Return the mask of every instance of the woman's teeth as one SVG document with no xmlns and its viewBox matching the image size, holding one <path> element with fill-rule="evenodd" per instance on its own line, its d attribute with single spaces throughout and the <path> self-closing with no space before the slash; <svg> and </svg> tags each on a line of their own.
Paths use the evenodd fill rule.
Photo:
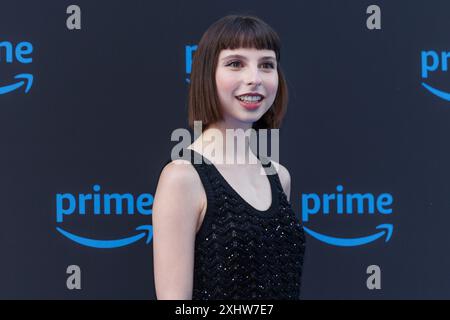
<svg viewBox="0 0 450 320">
<path fill-rule="evenodd" d="M 260 96 L 238 96 L 240 97 L 236 97 L 240 100 L 246 102 L 256 102 L 262 100 L 262 97 Z"/>
</svg>

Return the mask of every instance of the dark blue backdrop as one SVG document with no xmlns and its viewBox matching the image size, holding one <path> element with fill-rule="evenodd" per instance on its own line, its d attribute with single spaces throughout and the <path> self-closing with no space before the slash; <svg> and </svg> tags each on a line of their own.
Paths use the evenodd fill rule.
<svg viewBox="0 0 450 320">
<path fill-rule="evenodd" d="M 423 86 L 422 82 L 444 91 L 450 91 L 450 73 L 442 67 L 444 60 L 424 80 L 421 51 L 441 53 L 450 51 L 448 32 L 450 25 L 448 1 L 177 1 L 20 1 L 2 1 L 0 12 L 0 42 L 29 42 L 33 45 L 32 63 L 8 62 L 0 46 L 0 88 L 19 82 L 13 76 L 23 73 L 32 74 L 34 80 L 28 93 L 22 88 L 0 95 L 0 298 L 122 298 L 155 299 L 151 245 L 142 240 L 121 248 L 99 249 L 82 246 L 59 234 L 56 226 L 88 238 L 111 239 L 134 235 L 136 226 L 151 223 L 151 216 L 138 214 L 94 215 L 92 207 L 87 207 L 85 215 L 71 214 L 61 224 L 56 221 L 57 194 L 90 194 L 95 183 L 102 187 L 100 193 L 130 194 L 136 198 L 143 193 L 154 194 L 160 170 L 175 143 L 170 141 L 171 131 L 187 126 L 187 83 L 185 46 L 197 44 L 202 34 L 212 22 L 229 13 L 247 13 L 259 16 L 278 32 L 283 43 L 281 64 L 287 78 L 290 95 L 287 117 L 281 130 L 280 162 L 288 168 L 292 178 L 291 201 L 300 220 L 303 194 L 335 193 L 337 184 L 352 193 L 390 194 L 393 198 L 392 214 L 325 214 L 318 212 L 304 225 L 320 233 L 345 238 L 373 235 L 378 224 L 393 224 L 392 238 L 386 243 L 384 237 L 362 246 L 342 247 L 330 245 L 308 236 L 302 291 L 302 298 L 450 298 L 450 236 L 448 230 L 450 222 L 450 153 L 447 139 L 450 135 L 450 102 L 433 94 Z M 71 3 L 81 7 L 81 30 L 68 30 L 66 9 Z M 381 7 L 381 30 L 368 30 L 366 8 L 372 4 Z M 68 265 L 78 265 L 81 270 L 81 290 L 69 290 L 66 285 Z M 378 265 L 381 270 L 381 290 L 369 290 L 366 285 L 368 265 Z M 433 68 L 431 55 L 427 63 Z"/>
</svg>

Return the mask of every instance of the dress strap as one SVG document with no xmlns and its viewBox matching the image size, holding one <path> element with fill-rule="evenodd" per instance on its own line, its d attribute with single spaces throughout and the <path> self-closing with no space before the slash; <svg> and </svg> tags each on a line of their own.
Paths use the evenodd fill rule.
<svg viewBox="0 0 450 320">
<path fill-rule="evenodd" d="M 272 161 L 269 160 L 269 158 L 257 155 L 258 159 L 260 159 L 260 160 L 270 182 L 275 184 L 277 191 L 283 193 L 284 191 L 278 172 L 275 166 Z"/>
</svg>

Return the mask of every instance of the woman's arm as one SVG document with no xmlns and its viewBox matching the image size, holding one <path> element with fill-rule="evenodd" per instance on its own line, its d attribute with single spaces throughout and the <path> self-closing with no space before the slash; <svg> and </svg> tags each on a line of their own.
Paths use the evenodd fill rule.
<svg viewBox="0 0 450 320">
<path fill-rule="evenodd" d="M 153 241 L 154 273 L 157 299 L 166 299 L 177 300 L 192 299 L 194 255 L 195 238 L 198 219 L 202 208 L 201 197 L 200 197 L 203 187 L 197 173 L 190 163 L 184 160 L 175 160 L 165 166 L 160 176 L 154 198 L 152 218 L 153 224 Z"/>
</svg>

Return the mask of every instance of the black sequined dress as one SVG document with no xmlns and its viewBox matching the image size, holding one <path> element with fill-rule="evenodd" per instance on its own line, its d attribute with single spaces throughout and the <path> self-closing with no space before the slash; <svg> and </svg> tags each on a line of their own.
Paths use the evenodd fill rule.
<svg viewBox="0 0 450 320">
<path fill-rule="evenodd" d="M 201 226 L 196 236 L 195 249 L 193 300 L 252 299 L 267 299 L 286 300 L 299 299 L 303 261 L 305 250 L 305 238 L 303 229 L 283 191 L 278 174 L 267 174 L 271 187 L 272 201 L 268 210 L 261 211 L 253 207 L 240 196 L 223 177 L 217 168 L 199 153 L 191 150 L 191 162 L 199 175 L 207 196 L 207 209 Z M 194 153 L 202 161 L 199 165 L 193 161 Z M 267 173 L 267 168 L 271 166 L 271 162 L 263 166 Z"/>
</svg>

